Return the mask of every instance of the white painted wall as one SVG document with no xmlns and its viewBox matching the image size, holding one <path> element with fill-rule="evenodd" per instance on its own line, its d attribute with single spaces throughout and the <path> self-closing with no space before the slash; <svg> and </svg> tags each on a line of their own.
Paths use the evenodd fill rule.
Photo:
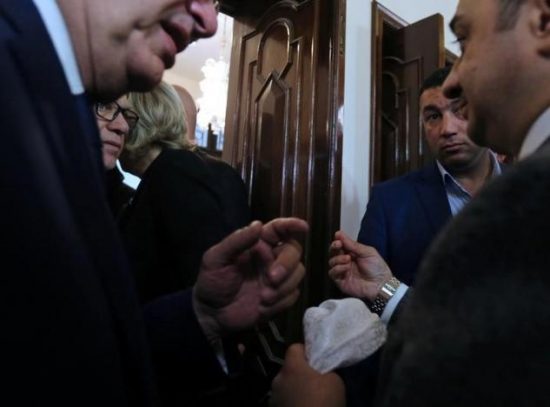
<svg viewBox="0 0 550 407">
<path fill-rule="evenodd" d="M 346 21 L 346 45 L 345 98 L 342 183 L 341 228 L 352 237 L 356 238 L 368 198 L 370 131 L 371 67 L 371 0 L 347 0 Z M 436 13 L 443 14 L 446 26 L 445 41 L 446 47 L 455 53 L 459 52 L 453 37 L 447 27 L 454 13 L 458 0 L 379 0 L 381 4 L 410 24 Z"/>
<path fill-rule="evenodd" d="M 377 1 L 409 23 L 413 23 L 436 13 L 442 14 L 445 20 L 445 39 L 446 47 L 458 55 L 459 51 L 459 47 L 454 42 L 455 38 L 449 28 L 448 25 L 454 14 L 458 0 L 382 0 Z"/>
</svg>

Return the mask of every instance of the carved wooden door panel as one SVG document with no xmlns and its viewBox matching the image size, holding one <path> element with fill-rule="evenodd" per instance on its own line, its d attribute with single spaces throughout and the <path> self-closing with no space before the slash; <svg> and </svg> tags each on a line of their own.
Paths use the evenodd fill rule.
<svg viewBox="0 0 550 407">
<path fill-rule="evenodd" d="M 443 39 L 443 17 L 438 14 L 404 27 L 396 19 L 389 16 L 382 6 L 375 5 L 374 14 L 375 23 L 374 48 L 376 61 L 374 85 L 373 116 L 373 132 L 371 153 L 372 161 L 371 181 L 374 183 L 398 176 L 421 167 L 432 159 L 424 141 L 419 116 L 419 90 L 425 78 L 438 68 L 443 67 L 445 63 L 445 51 Z"/>
<path fill-rule="evenodd" d="M 304 307 L 325 297 L 330 285 L 327 276 L 327 250 L 332 232 L 339 226 L 340 167 L 340 133 L 336 124 L 337 112 L 343 100 L 342 89 L 343 57 L 342 42 L 338 34 L 343 28 L 343 0 L 283 0 L 274 2 L 261 17 L 235 17 L 233 44 L 223 158 L 239 170 L 248 188 L 253 217 L 265 221 L 281 216 L 296 216 L 307 220 L 311 228 L 305 243 L 305 260 L 308 271 L 300 304 L 296 313 L 298 319 Z"/>
</svg>

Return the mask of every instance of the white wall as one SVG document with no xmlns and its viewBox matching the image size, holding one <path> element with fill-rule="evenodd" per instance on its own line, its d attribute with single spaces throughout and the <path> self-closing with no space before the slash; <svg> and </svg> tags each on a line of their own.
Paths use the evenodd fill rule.
<svg viewBox="0 0 550 407">
<path fill-rule="evenodd" d="M 346 37 L 345 101 L 343 151 L 341 225 L 342 230 L 356 238 L 360 223 L 368 199 L 370 130 L 371 68 L 371 0 L 347 0 Z M 379 0 L 381 4 L 410 24 L 438 12 L 444 16 L 446 28 L 445 39 L 446 47 L 458 55 L 458 49 L 447 26 L 454 13 L 458 0 Z"/>
<path fill-rule="evenodd" d="M 199 99 L 202 95 L 199 84 L 200 81 L 196 79 L 181 75 L 171 70 L 164 71 L 163 80 L 166 82 L 173 85 L 178 85 L 184 88 L 190 93 L 194 100 Z"/>
</svg>

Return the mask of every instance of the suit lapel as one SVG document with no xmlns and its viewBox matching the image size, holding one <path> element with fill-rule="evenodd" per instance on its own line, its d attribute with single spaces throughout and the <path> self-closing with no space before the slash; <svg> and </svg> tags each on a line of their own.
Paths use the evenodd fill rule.
<svg viewBox="0 0 550 407">
<path fill-rule="evenodd" d="M 42 21 L 32 2 L 24 0 L 14 2 L 4 2 L 1 6 L 5 14 L 13 24 L 15 30 L 18 34 L 17 39 L 10 45 L 20 71 L 24 77 L 29 89 L 27 91 L 33 95 L 34 106 L 48 136 L 48 144 L 58 163 L 62 165 L 64 172 L 74 162 L 71 158 L 82 157 L 82 148 L 88 149 L 87 156 L 99 154 L 99 139 L 96 125 L 93 120 L 84 120 L 83 115 L 71 93 L 53 45 Z M 86 136 L 87 143 L 82 143 L 82 135 Z M 74 137 L 67 137 L 67 134 L 74 134 Z"/>
<path fill-rule="evenodd" d="M 539 149 L 541 150 L 543 149 L 550 148 L 550 135 L 548 135 L 546 139 Z"/>
<path fill-rule="evenodd" d="M 438 232 L 451 216 L 451 213 L 445 189 L 439 172 L 436 163 L 426 167 L 422 170 L 415 184 L 415 189 L 419 200 L 434 233 Z"/>
<path fill-rule="evenodd" d="M 0 1 L 0 14 L 13 25 L 14 39 L 9 46 L 26 85 L 25 93 L 32 95 L 32 105 L 28 108 L 34 111 L 42 127 L 41 132 L 45 140 L 44 146 L 49 150 L 41 153 L 56 167 L 55 184 L 61 187 L 56 191 L 65 205 L 68 228 L 73 227 L 76 231 L 73 247 L 82 254 L 80 274 L 90 272 L 97 279 L 101 289 L 92 291 L 97 305 L 106 301 L 112 319 L 113 335 L 118 344 L 119 355 L 113 355 L 121 360 L 113 360 L 114 366 L 119 362 L 124 370 L 129 392 L 127 396 L 138 404 L 146 404 L 150 395 L 149 369 L 140 310 L 133 288 L 133 279 L 129 272 L 116 228 L 105 198 L 103 172 L 99 154 L 99 136 L 93 115 L 84 96 L 79 98 L 72 95 L 49 36 L 34 5 L 28 0 Z"/>
</svg>

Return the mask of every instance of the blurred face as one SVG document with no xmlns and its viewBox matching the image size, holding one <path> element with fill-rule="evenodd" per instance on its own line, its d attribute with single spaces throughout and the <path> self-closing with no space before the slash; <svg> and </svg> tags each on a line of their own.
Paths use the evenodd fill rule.
<svg viewBox="0 0 550 407">
<path fill-rule="evenodd" d="M 79 61 L 83 60 L 88 62 L 88 79 L 84 81 L 88 90 L 97 97 L 105 99 L 125 93 L 130 90 L 148 90 L 160 81 L 164 70 L 174 65 L 176 54 L 184 50 L 192 41 L 213 35 L 217 27 L 217 13 L 214 0 L 82 0 L 85 10 L 83 20 L 86 32 L 82 28 L 78 44 L 83 43 L 89 44 L 88 55 L 84 55 L 79 46 L 75 47 Z M 82 9 L 70 4 L 73 0 L 59 0 L 65 15 L 78 21 L 78 13 L 82 13 Z M 70 32 L 81 29 L 69 23 Z"/>
<path fill-rule="evenodd" d="M 485 149 L 478 146 L 471 141 L 467 135 L 467 121 L 461 116 L 457 110 L 457 105 L 455 100 L 447 99 L 444 95 L 441 87 L 426 89 L 422 94 L 420 100 L 420 104 L 421 118 L 427 143 L 432 153 L 449 172 L 466 169 L 471 167 L 478 161 Z"/>
<path fill-rule="evenodd" d="M 464 115 L 468 121 L 468 133 L 471 139 L 478 144 L 488 146 L 501 153 L 514 153 L 518 151 L 522 141 L 522 132 L 527 132 L 525 121 L 525 110 L 529 102 L 529 93 L 533 91 L 531 81 L 525 73 L 529 63 L 528 52 L 529 47 L 525 43 L 527 24 L 522 24 L 523 6 L 520 10 L 519 23 L 514 28 L 503 30 L 497 25 L 500 8 L 499 0 L 460 0 L 451 26 L 461 47 L 462 54 L 455 64 L 452 71 L 443 86 L 446 96 L 451 98 L 460 97 L 464 98 Z"/>
<path fill-rule="evenodd" d="M 110 121 L 107 120 L 96 113 L 97 122 L 99 128 L 102 145 L 102 156 L 104 165 L 106 170 L 110 170 L 115 168 L 117 159 L 118 159 L 123 149 L 125 140 L 128 135 L 130 130 L 130 126 L 123 114 L 119 113 L 114 120 Z M 103 105 L 100 109 L 106 113 L 102 114 L 106 117 L 111 117 L 110 115 L 117 110 L 119 106 L 124 109 L 130 108 L 126 97 L 122 97 L 117 100 L 117 105 L 110 103 Z"/>
</svg>

